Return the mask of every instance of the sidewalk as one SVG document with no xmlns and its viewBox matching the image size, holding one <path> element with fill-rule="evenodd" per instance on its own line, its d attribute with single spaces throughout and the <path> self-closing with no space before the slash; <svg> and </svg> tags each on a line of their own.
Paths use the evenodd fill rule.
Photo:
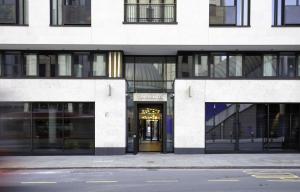
<svg viewBox="0 0 300 192">
<path fill-rule="evenodd" d="M 167 169 L 179 168 L 186 169 L 196 168 L 201 169 L 211 169 L 213 168 L 218 169 L 240 168 L 257 169 L 262 168 L 266 169 L 277 168 L 300 168 L 300 154 L 213 154 L 191 155 L 161 154 L 140 154 L 136 155 L 108 156 L 6 156 L 0 157 L 0 169 L 54 169 L 87 168 L 144 168 Z"/>
</svg>

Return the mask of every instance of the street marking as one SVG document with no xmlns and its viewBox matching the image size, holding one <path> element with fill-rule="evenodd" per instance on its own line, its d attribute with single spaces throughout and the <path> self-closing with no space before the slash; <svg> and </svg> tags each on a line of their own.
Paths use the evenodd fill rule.
<svg viewBox="0 0 300 192">
<path fill-rule="evenodd" d="M 269 180 L 267 181 L 274 182 L 300 182 L 300 180 L 298 179 L 294 180 L 296 179 L 281 179 L 279 180 Z"/>
<path fill-rule="evenodd" d="M 41 181 L 37 181 L 35 182 L 21 182 L 21 184 L 55 184 L 58 182 L 47 182 Z"/>
<path fill-rule="evenodd" d="M 239 182 L 239 180 L 237 179 L 215 179 L 211 180 L 207 180 L 210 182 Z"/>
<path fill-rule="evenodd" d="M 250 175 L 258 179 L 289 179 L 298 178 L 298 176 L 290 174 L 291 175 L 279 175 L 281 174 L 275 175 L 269 175 L 265 174 L 267 175 Z"/>
<path fill-rule="evenodd" d="M 144 182 L 148 183 L 175 183 L 180 181 L 177 180 L 149 180 Z"/>
<path fill-rule="evenodd" d="M 86 181 L 86 183 L 116 183 L 119 181 L 107 180 L 102 180 L 98 181 Z"/>
</svg>

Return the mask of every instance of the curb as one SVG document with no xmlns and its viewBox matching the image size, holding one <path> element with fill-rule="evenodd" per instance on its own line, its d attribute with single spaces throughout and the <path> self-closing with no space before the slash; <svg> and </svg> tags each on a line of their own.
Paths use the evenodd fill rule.
<svg viewBox="0 0 300 192">
<path fill-rule="evenodd" d="M 167 169 L 300 169 L 300 166 L 191 166 L 171 167 L 165 166 L 167 167 L 153 166 L 143 166 L 135 167 L 125 166 L 121 166 L 119 167 L 20 167 L 10 168 L 4 167 L 0 168 L 0 170 L 42 170 L 49 169 L 47 170 L 59 169 L 63 170 L 63 169 L 67 170 L 72 169 L 145 169 L 154 170 L 158 169 L 162 170 Z"/>
</svg>

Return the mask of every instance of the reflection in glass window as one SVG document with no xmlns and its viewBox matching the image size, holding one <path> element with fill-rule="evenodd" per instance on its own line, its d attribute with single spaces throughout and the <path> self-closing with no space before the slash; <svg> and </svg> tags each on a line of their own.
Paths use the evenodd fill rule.
<svg viewBox="0 0 300 192">
<path fill-rule="evenodd" d="M 35 54 L 27 54 L 29 55 L 25 55 L 25 68 L 26 76 L 37 76 L 37 55 Z"/>
<path fill-rule="evenodd" d="M 74 54 L 73 67 L 74 76 L 77 77 L 89 77 L 90 71 L 89 55 L 87 54 Z"/>
<path fill-rule="evenodd" d="M 0 103 L 0 151 L 17 152 L 30 152 L 31 148 L 31 118 L 30 120 L 31 115 L 29 105 L 28 103 L 10 103 L 4 102 L 6 103 Z"/>
<path fill-rule="evenodd" d="M 178 58 L 178 75 L 181 79 L 182 78 L 192 77 L 192 70 L 193 60 L 193 56 L 191 55 L 180 55 Z"/>
<path fill-rule="evenodd" d="M 244 67 L 243 72 L 244 70 L 244 76 L 247 78 L 258 78 L 262 76 L 262 71 L 263 73 L 262 66 L 262 57 L 260 55 L 256 55 L 250 56 L 251 55 L 246 55 L 244 61 Z"/>
<path fill-rule="evenodd" d="M 286 25 L 299 25 L 300 23 L 300 1 L 298 0 L 273 0 L 273 25 L 277 26 Z"/>
<path fill-rule="evenodd" d="M 94 54 L 93 65 L 93 76 L 105 76 L 107 75 L 106 68 L 106 54 Z"/>
<path fill-rule="evenodd" d="M 229 76 L 232 77 L 241 77 L 242 75 L 242 57 L 243 59 L 242 55 L 237 55 L 235 56 L 229 56 Z"/>
<path fill-rule="evenodd" d="M 71 76 L 72 62 L 72 58 L 71 54 L 59 54 L 58 57 L 58 76 Z"/>
<path fill-rule="evenodd" d="M 91 1 L 89 0 L 51 0 L 51 24 L 54 25 L 90 25 L 91 23 Z"/>
<path fill-rule="evenodd" d="M 210 15 L 210 25 L 229 25 L 244 26 L 248 26 L 249 24 L 249 10 L 248 12 L 249 6 L 249 0 L 210 0 L 210 11 L 209 9 Z"/>
<path fill-rule="evenodd" d="M 282 77 L 294 77 L 295 75 L 295 71 L 296 57 L 292 55 L 282 55 L 280 56 L 279 71 L 279 76 Z"/>
<path fill-rule="evenodd" d="M 21 25 L 28 24 L 28 0 L 1 0 L 0 3 L 0 24 L 14 24 Z"/>
<path fill-rule="evenodd" d="M 206 55 L 195 54 L 194 57 L 194 76 L 197 77 L 204 77 L 208 76 L 208 56 Z"/>
<path fill-rule="evenodd" d="M 298 76 L 300 76 L 300 56 L 299 54 L 297 59 L 298 61 L 297 67 L 298 65 L 298 71 L 297 69 L 298 73 Z"/>
<path fill-rule="evenodd" d="M 227 56 L 215 56 L 217 55 L 213 56 L 213 64 L 211 66 L 211 77 L 220 78 L 224 78 L 226 77 L 227 65 Z"/>
<path fill-rule="evenodd" d="M 21 55 L 18 53 L 6 53 L 5 55 L 4 53 L 4 57 L 3 68 L 4 66 L 3 76 L 8 77 L 17 77 L 21 76 Z"/>
<path fill-rule="evenodd" d="M 265 77 L 269 77 L 276 76 L 277 74 L 277 56 L 275 55 L 264 55 L 263 62 L 264 62 L 263 71 L 263 76 Z"/>
</svg>

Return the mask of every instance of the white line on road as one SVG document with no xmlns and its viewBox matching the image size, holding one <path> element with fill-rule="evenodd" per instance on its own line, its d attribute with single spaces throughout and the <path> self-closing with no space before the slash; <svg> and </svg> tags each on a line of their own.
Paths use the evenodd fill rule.
<svg viewBox="0 0 300 192">
<path fill-rule="evenodd" d="M 97 181 L 86 181 L 86 183 L 116 183 L 119 181 L 109 180 L 101 180 Z"/>
<path fill-rule="evenodd" d="M 144 182 L 148 183 L 175 183 L 180 181 L 177 180 L 149 180 Z"/>
<path fill-rule="evenodd" d="M 21 184 L 55 184 L 58 182 L 54 182 L 40 181 L 35 181 L 33 182 L 21 182 Z"/>
<path fill-rule="evenodd" d="M 240 180 L 236 179 L 215 179 L 211 180 L 207 180 L 210 182 L 237 182 Z"/>
</svg>

